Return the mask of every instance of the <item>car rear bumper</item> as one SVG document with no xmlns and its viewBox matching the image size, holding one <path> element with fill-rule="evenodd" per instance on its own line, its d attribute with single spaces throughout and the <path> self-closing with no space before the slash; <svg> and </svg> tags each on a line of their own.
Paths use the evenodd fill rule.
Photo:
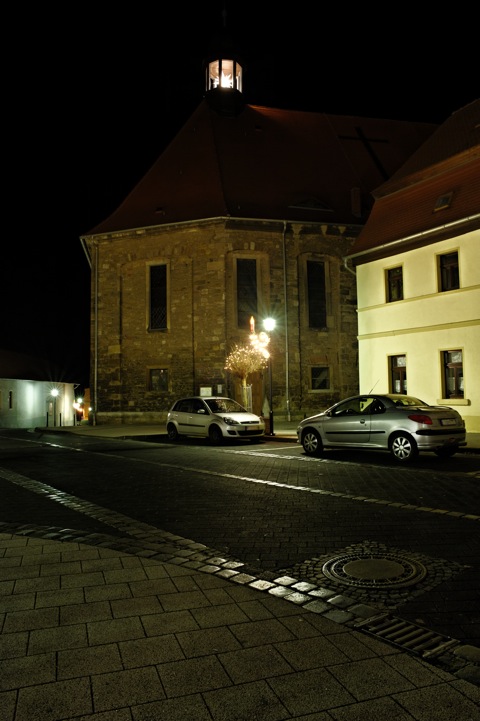
<svg viewBox="0 0 480 721">
<path fill-rule="evenodd" d="M 419 449 L 432 449 L 441 448 L 447 446 L 453 446 L 462 447 L 467 445 L 465 429 L 421 429 L 415 434 L 417 443 Z"/>
</svg>

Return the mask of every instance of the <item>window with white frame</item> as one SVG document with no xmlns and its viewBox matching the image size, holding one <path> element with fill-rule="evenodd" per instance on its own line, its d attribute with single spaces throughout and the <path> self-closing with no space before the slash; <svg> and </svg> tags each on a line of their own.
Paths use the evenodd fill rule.
<svg viewBox="0 0 480 721">
<path fill-rule="evenodd" d="M 463 354 L 462 350 L 451 350 L 442 352 L 443 372 L 443 398 L 464 398 L 463 358 Z"/>
<path fill-rule="evenodd" d="M 389 269 L 387 269 L 386 274 L 387 298 L 387 302 L 393 302 L 403 300 L 403 268 L 401 266 Z"/>
<path fill-rule="evenodd" d="M 404 355 L 389 356 L 389 378 L 390 392 L 405 394 L 407 393 L 407 379 L 406 356 Z"/>
<path fill-rule="evenodd" d="M 459 269 L 458 252 L 454 252 L 440 255 L 438 257 L 439 290 L 441 292 L 459 289 L 460 285 L 459 278 Z"/>
</svg>

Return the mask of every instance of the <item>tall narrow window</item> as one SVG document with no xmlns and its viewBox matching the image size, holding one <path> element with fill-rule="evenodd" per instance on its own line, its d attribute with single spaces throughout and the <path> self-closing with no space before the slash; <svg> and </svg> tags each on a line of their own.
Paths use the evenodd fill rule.
<svg viewBox="0 0 480 721">
<path fill-rule="evenodd" d="M 401 266 L 387 270 L 387 302 L 393 302 L 403 300 L 403 270 Z"/>
<path fill-rule="evenodd" d="M 237 259 L 237 276 L 236 280 L 237 284 L 237 317 L 238 327 L 248 330 L 251 316 L 256 317 L 258 313 L 257 265 L 256 259 Z"/>
<path fill-rule="evenodd" d="M 390 370 L 390 387 L 392 393 L 397 393 L 406 394 L 407 392 L 406 355 L 399 355 L 397 356 L 391 356 L 389 360 Z"/>
<path fill-rule="evenodd" d="M 325 271 L 325 266 L 323 262 L 315 261 L 307 261 L 307 291 L 309 328 L 326 329 L 327 325 L 326 298 Z"/>
<path fill-rule="evenodd" d="M 460 287 L 459 282 L 459 275 L 458 252 L 454 252 L 439 256 L 439 290 L 442 292 L 457 289 Z"/>
<path fill-rule="evenodd" d="M 156 265 L 150 267 L 150 324 L 149 326 L 151 330 L 165 330 L 167 327 L 167 265 Z"/>
<path fill-rule="evenodd" d="M 464 398 L 463 360 L 463 355 L 461 350 L 443 351 L 444 383 L 444 398 Z"/>
</svg>

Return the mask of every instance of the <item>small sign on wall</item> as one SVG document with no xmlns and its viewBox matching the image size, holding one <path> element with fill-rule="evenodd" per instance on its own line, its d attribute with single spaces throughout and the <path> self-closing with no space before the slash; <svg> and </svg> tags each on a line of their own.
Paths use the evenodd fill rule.
<svg viewBox="0 0 480 721">
<path fill-rule="evenodd" d="M 206 397 L 211 396 L 212 396 L 212 387 L 201 386 L 200 389 L 200 396 Z"/>
</svg>

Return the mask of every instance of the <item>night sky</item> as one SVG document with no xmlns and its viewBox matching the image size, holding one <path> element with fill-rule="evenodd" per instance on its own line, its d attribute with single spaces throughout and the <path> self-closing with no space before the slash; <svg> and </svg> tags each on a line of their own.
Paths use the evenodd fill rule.
<svg viewBox="0 0 480 721">
<path fill-rule="evenodd" d="M 478 83 L 473 80 L 478 67 L 477 43 L 463 15 L 455 20 L 455 5 L 447 11 L 443 29 L 441 17 L 418 20 L 404 5 L 399 9 L 406 17 L 396 18 L 392 9 L 380 17 L 363 5 L 353 14 L 343 5 L 334 10 L 312 3 L 281 4 L 264 2 L 216 2 L 189 4 L 166 11 L 163 4 L 112 5 L 110 11 L 88 2 L 64 11 L 37 7 L 12 20 L 11 57 L 4 96 L 4 192 L 3 257 L 0 290 L 0 349 L 23 351 L 51 359 L 61 369 L 59 379 L 88 386 L 89 346 L 89 269 L 79 238 L 112 212 L 147 171 L 197 107 L 204 95 L 203 60 L 225 25 L 244 61 L 243 90 L 247 103 L 287 109 L 441 123 L 455 111 L 479 97 Z"/>
</svg>

